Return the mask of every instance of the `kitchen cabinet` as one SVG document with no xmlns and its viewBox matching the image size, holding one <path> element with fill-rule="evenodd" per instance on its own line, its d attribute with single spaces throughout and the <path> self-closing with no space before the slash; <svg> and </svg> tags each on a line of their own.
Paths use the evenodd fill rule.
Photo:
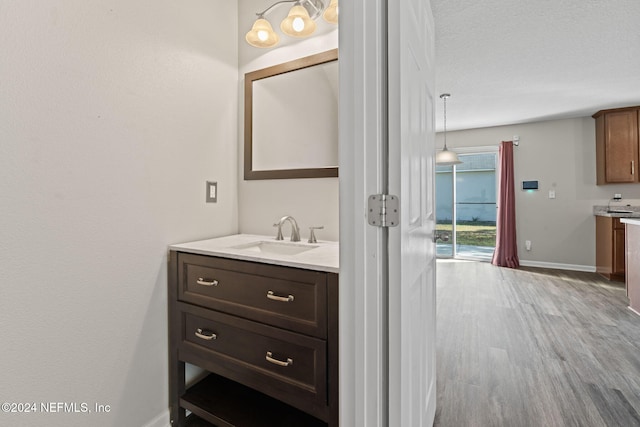
<svg viewBox="0 0 640 427">
<path fill-rule="evenodd" d="M 620 218 L 604 216 L 596 216 L 596 272 L 610 280 L 625 281 L 625 224 L 620 222 Z"/>
<path fill-rule="evenodd" d="M 338 426 L 338 274 L 327 272 L 170 250 L 168 291 L 169 303 L 169 345 L 170 409 L 172 426 L 202 426 L 207 422 L 217 426 Z M 185 363 L 195 365 L 208 372 L 206 378 L 189 387 L 185 384 Z M 186 418 L 185 410 L 194 414 Z"/>
<path fill-rule="evenodd" d="M 613 183 L 640 183 L 638 170 L 639 162 L 639 123 L 638 118 L 640 107 L 630 107 L 610 110 L 602 110 L 593 115 L 596 121 L 596 168 L 598 185 Z"/>
</svg>

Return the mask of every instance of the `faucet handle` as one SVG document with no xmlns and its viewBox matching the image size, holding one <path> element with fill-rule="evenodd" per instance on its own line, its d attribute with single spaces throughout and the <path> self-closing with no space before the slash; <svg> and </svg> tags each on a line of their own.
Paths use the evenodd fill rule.
<svg viewBox="0 0 640 427">
<path fill-rule="evenodd" d="M 282 232 L 282 228 L 280 223 L 274 223 L 273 226 L 278 228 L 277 233 L 276 240 L 284 240 Z"/>
<path fill-rule="evenodd" d="M 317 243 L 317 241 L 314 230 L 320 230 L 324 229 L 324 226 L 316 226 L 314 227 L 309 227 L 310 233 L 308 241 L 308 243 Z"/>
</svg>

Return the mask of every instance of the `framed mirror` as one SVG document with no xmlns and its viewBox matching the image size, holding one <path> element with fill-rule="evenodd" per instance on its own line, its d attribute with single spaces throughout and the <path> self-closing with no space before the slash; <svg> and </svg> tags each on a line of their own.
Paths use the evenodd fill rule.
<svg viewBox="0 0 640 427">
<path fill-rule="evenodd" d="M 244 180 L 303 178 L 338 177 L 338 49 L 328 51 L 245 74 L 244 151 Z"/>
</svg>

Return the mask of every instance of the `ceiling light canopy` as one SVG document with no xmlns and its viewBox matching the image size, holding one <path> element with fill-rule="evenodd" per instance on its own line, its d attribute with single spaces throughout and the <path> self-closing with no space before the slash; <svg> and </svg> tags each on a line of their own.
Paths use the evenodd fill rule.
<svg viewBox="0 0 640 427">
<path fill-rule="evenodd" d="M 446 104 L 447 98 L 452 95 L 445 93 L 440 95 L 440 98 L 443 99 L 444 105 L 444 145 L 443 150 L 436 153 L 436 164 L 445 166 L 448 165 L 454 165 L 463 163 L 459 159 L 457 153 L 448 150 L 447 146 L 446 133 Z"/>
<path fill-rule="evenodd" d="M 246 41 L 252 46 L 260 48 L 269 48 L 278 44 L 279 38 L 264 15 L 277 5 L 287 3 L 294 3 L 287 16 L 280 24 L 280 28 L 283 33 L 289 36 L 299 38 L 307 37 L 315 32 L 317 26 L 315 19 L 322 15 L 324 20 L 330 23 L 338 24 L 338 0 L 331 0 L 328 6 L 325 7 L 325 0 L 284 0 L 274 3 L 262 12 L 256 14 L 258 17 L 251 29 L 245 36 Z"/>
</svg>

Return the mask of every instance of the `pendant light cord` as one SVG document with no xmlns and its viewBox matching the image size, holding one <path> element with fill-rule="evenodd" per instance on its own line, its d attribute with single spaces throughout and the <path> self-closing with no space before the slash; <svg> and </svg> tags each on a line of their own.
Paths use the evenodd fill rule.
<svg viewBox="0 0 640 427">
<path fill-rule="evenodd" d="M 446 109 L 447 99 L 450 95 L 449 93 L 440 94 L 440 98 L 443 99 L 443 103 L 444 107 L 443 111 L 444 123 L 444 144 L 443 149 L 436 154 L 436 165 L 456 165 L 462 163 L 459 159 L 457 153 L 454 151 L 449 151 L 447 147 L 447 136 L 446 119 L 447 113 Z"/>
<path fill-rule="evenodd" d="M 444 148 L 446 151 L 447 147 L 447 142 L 446 123 L 446 114 L 447 110 L 446 109 L 447 101 L 447 97 L 446 95 L 443 99 L 444 103 Z"/>
<path fill-rule="evenodd" d="M 451 95 L 447 93 L 445 93 L 440 95 L 440 98 L 442 98 L 444 103 L 444 144 L 443 151 L 447 151 L 447 140 L 446 119 L 446 112 L 447 98 Z"/>
</svg>

